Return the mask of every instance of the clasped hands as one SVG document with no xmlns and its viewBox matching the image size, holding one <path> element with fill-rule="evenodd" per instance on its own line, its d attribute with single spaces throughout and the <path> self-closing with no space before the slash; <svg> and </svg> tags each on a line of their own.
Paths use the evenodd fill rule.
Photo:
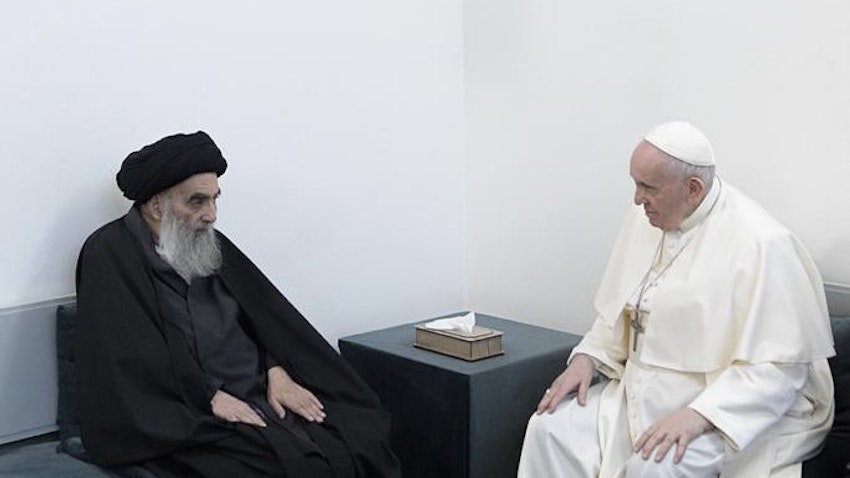
<svg viewBox="0 0 850 478">
<path fill-rule="evenodd" d="M 648 460 L 656 446 L 655 461 L 660 462 L 675 443 L 674 463 L 680 462 L 685 453 L 687 446 L 694 438 L 714 429 L 714 425 L 693 409 L 684 407 L 662 418 L 649 427 L 635 442 L 633 451 Z M 565 371 L 558 376 L 546 391 L 538 404 L 536 414 L 541 414 L 545 412 L 553 413 L 562 399 L 571 393 L 576 392 L 576 400 L 580 406 L 585 406 L 587 393 L 595 370 L 595 365 L 589 356 L 582 354 L 576 354 Z"/>
<path fill-rule="evenodd" d="M 321 423 L 325 418 L 324 406 L 313 393 L 296 383 L 281 366 L 276 366 L 269 369 L 267 373 L 267 400 L 274 411 L 282 419 L 285 415 L 287 409 L 293 411 L 307 420 Z M 220 389 L 214 395 L 211 401 L 212 412 L 216 417 L 232 423 L 243 423 L 263 427 L 267 425 L 259 413 L 252 408 L 248 403 Z"/>
</svg>

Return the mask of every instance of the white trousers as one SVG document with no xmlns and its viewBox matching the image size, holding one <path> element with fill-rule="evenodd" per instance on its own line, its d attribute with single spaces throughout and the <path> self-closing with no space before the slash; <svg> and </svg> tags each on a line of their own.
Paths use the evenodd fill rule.
<svg viewBox="0 0 850 478">
<path fill-rule="evenodd" d="M 565 399 L 552 414 L 532 415 L 527 427 L 517 477 L 522 478 L 618 478 L 717 477 L 721 471 L 725 456 L 725 443 L 721 436 L 715 432 L 703 434 L 690 443 L 682 460 L 678 464 L 672 461 L 675 448 L 671 448 L 660 463 L 655 462 L 653 454 L 647 461 L 633 451 L 625 413 L 619 413 L 615 420 L 615 432 L 609 437 L 601 438 L 599 428 L 599 408 L 602 391 L 606 384 L 602 382 L 589 388 L 585 407 L 579 406 L 575 399 Z"/>
</svg>

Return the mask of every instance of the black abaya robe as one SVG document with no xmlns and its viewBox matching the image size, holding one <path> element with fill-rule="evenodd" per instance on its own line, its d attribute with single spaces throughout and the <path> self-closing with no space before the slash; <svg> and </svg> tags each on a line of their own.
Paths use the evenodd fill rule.
<svg viewBox="0 0 850 478">
<path fill-rule="evenodd" d="M 78 322 L 76 337 L 77 402 L 83 442 L 94 462 L 107 466 L 134 463 L 158 463 L 176 467 L 188 466 L 201 476 L 247 476 L 251 456 L 268 442 L 266 453 L 281 465 L 281 476 L 303 476 L 315 463 L 326 462 L 330 469 L 341 469 L 351 462 L 358 477 L 400 477 L 399 464 L 389 447 L 389 417 L 367 385 L 244 254 L 219 232 L 223 261 L 218 277 L 241 307 L 244 317 L 264 351 L 324 404 L 327 417 L 323 424 L 304 422 L 298 425 L 311 437 L 312 446 L 298 434 L 271 425 L 269 430 L 225 422 L 213 417 L 203 371 L 185 341 L 161 314 L 151 267 L 140 242 L 132 234 L 127 224 L 135 210 L 108 224 L 93 233 L 84 244 L 77 265 Z M 255 476 L 265 476 L 262 466 L 253 470 Z"/>
</svg>

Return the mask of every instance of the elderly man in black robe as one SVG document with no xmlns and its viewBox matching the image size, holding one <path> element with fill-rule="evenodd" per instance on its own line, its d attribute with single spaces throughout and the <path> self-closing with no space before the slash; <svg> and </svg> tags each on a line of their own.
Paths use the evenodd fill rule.
<svg viewBox="0 0 850 478">
<path fill-rule="evenodd" d="M 77 264 L 77 293 L 79 320 L 76 346 L 78 411 L 83 442 L 92 460 L 101 465 L 141 464 L 161 477 L 400 477 L 400 467 L 388 444 L 389 418 L 373 392 L 246 256 L 214 227 L 220 177 L 228 165 L 214 142 L 204 132 L 168 136 L 127 156 L 117 175 L 118 187 L 135 203 L 126 215 L 96 230 L 84 244 Z"/>
</svg>

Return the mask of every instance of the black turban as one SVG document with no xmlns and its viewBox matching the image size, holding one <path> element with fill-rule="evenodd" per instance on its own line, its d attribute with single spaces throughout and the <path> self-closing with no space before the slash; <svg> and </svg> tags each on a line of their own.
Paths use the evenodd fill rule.
<svg viewBox="0 0 850 478">
<path fill-rule="evenodd" d="M 137 202 L 145 202 L 156 194 L 169 188 L 196 174 L 212 172 L 220 176 L 226 171 L 227 163 L 219 149 L 210 137 L 203 130 L 192 134 L 176 134 L 162 139 L 128 155 L 116 176 L 118 185 L 125 197 Z"/>
</svg>

